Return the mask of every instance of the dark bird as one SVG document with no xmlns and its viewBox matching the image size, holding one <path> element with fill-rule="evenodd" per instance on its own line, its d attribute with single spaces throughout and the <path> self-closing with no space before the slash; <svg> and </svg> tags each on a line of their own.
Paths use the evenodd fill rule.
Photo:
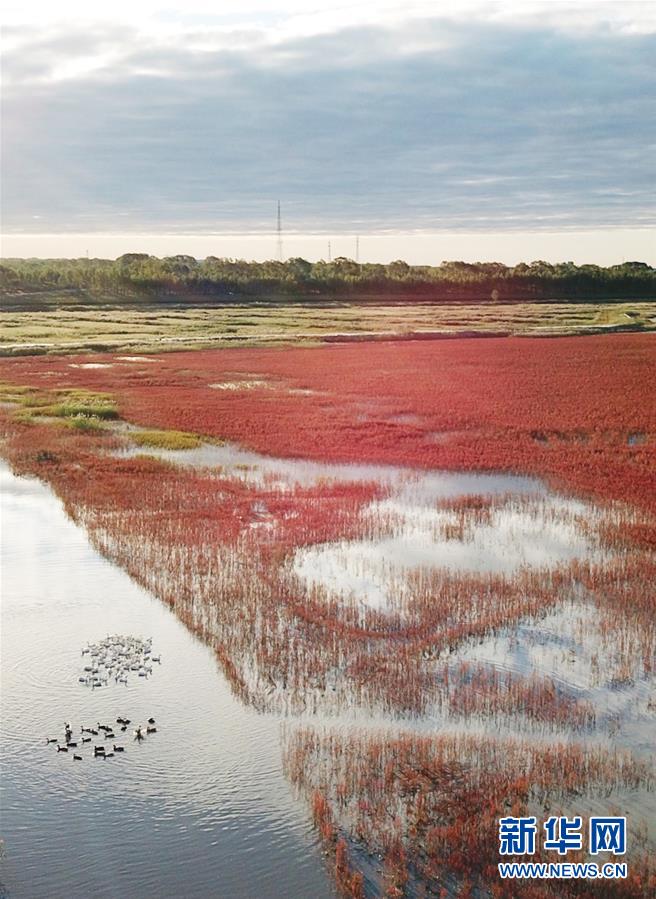
<svg viewBox="0 0 656 899">
<path fill-rule="evenodd" d="M 154 718 L 152 717 L 148 719 L 148 724 L 153 725 L 156 723 Z"/>
<path fill-rule="evenodd" d="M 46 738 L 46 742 L 47 746 L 49 744 L 57 743 L 57 738 Z"/>
<path fill-rule="evenodd" d="M 68 747 L 64 746 L 63 747 L 59 745 L 57 747 L 57 751 L 60 752 L 68 752 Z"/>
<path fill-rule="evenodd" d="M 147 734 L 157 733 L 157 728 L 153 726 L 148 726 L 146 730 Z"/>
<path fill-rule="evenodd" d="M 117 746 L 115 743 L 113 747 L 114 752 L 123 752 L 125 751 L 125 747 L 121 746 Z"/>
<path fill-rule="evenodd" d="M 75 760 L 82 760 L 82 756 L 75 754 L 73 756 L 74 761 Z"/>
</svg>

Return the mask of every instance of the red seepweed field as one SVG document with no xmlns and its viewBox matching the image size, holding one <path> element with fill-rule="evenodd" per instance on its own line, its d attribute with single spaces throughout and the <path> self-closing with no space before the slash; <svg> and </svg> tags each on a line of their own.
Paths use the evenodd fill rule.
<svg viewBox="0 0 656 899">
<path fill-rule="evenodd" d="M 306 796 L 341 891 L 349 895 L 518 895 L 518 885 L 496 879 L 495 821 L 503 814 L 586 814 L 601 807 L 628 814 L 633 851 L 626 880 L 524 883 L 521 896 L 653 896 L 653 775 L 655 610 L 656 560 L 656 344 L 649 334 L 550 339 L 468 339 L 187 352 L 145 356 L 23 357 L 1 360 L 3 452 L 18 471 L 36 474 L 52 485 L 98 548 L 169 605 L 212 646 L 235 692 L 246 704 L 285 718 L 285 765 L 292 785 Z"/>
<path fill-rule="evenodd" d="M 652 506 L 656 503 L 656 472 L 653 437 L 656 430 L 656 347 L 650 334 L 543 339 L 499 338 L 333 345 L 317 348 L 242 349 L 161 354 L 126 362 L 115 355 L 76 357 L 27 357 L 0 360 L 0 376 L 6 382 L 51 388 L 75 386 L 114 394 L 124 418 L 142 425 L 186 430 L 237 442 L 261 452 L 288 457 L 357 462 L 367 461 L 433 468 L 519 471 L 557 479 L 566 487 L 605 499 L 620 499 Z"/>
</svg>

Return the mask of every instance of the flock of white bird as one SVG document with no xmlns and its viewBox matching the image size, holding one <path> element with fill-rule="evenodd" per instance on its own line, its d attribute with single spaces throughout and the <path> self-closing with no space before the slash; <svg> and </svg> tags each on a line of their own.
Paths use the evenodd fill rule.
<svg viewBox="0 0 656 899">
<path fill-rule="evenodd" d="M 127 684 L 130 676 L 146 678 L 153 674 L 153 663 L 161 663 L 161 657 L 152 653 L 152 638 L 145 639 L 129 635 L 114 634 L 108 636 L 96 643 L 90 643 L 82 649 L 82 656 L 87 658 L 87 662 L 79 679 L 80 683 L 93 689 L 109 685 L 112 681 L 116 684 Z"/>
</svg>

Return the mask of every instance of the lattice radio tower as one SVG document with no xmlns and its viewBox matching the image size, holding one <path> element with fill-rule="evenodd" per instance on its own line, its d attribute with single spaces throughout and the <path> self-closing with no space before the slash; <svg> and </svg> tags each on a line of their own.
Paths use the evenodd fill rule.
<svg viewBox="0 0 656 899">
<path fill-rule="evenodd" d="M 277 257 L 278 261 L 283 262 L 283 244 L 282 235 L 281 212 L 281 208 L 280 201 L 278 201 L 277 206 Z"/>
</svg>

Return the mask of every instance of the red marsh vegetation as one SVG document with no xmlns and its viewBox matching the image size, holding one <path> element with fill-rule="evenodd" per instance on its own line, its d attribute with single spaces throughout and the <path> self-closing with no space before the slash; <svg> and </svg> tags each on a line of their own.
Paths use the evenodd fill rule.
<svg viewBox="0 0 656 899">
<path fill-rule="evenodd" d="M 314 348 L 243 349 L 162 354 L 145 363 L 107 355 L 79 357 L 27 357 L 0 360 L 0 379 L 35 386 L 75 386 L 114 393 L 125 419 L 147 426 L 184 430 L 230 440 L 271 455 L 341 461 L 372 461 L 439 469 L 512 470 L 552 478 L 563 487 L 602 499 L 618 499 L 656 507 L 656 468 L 653 464 L 656 433 L 656 348 L 653 335 L 629 334 L 551 339 L 501 338 L 334 345 Z M 91 369 L 84 365 L 110 365 Z"/>
<path fill-rule="evenodd" d="M 362 879 L 356 876 L 354 859 L 365 853 L 367 874 L 377 871 L 383 895 L 397 898 L 405 895 L 523 897 L 531 899 L 580 896 L 651 897 L 656 887 L 656 875 L 650 865 L 639 824 L 632 818 L 634 847 L 627 880 L 615 882 L 540 881 L 523 880 L 505 883 L 498 878 L 498 819 L 505 816 L 546 818 L 551 814 L 585 815 L 595 798 L 620 809 L 627 792 L 653 777 L 650 767 L 620 752 L 561 744 L 540 748 L 521 740 L 500 740 L 489 736 L 349 733 L 349 737 L 302 727 L 291 732 L 285 748 L 285 764 L 289 779 L 310 796 L 315 825 L 334 857 L 335 876 L 344 895 L 364 896 Z M 554 861 L 539 845 L 533 857 L 534 861 Z M 584 850 L 572 853 L 571 860 L 582 861 L 587 857 Z"/>
<path fill-rule="evenodd" d="M 498 813 L 541 813 L 551 808 L 594 807 L 600 791 L 638 811 L 652 784 L 649 762 L 623 750 L 647 745 L 654 732 L 656 533 L 656 344 L 649 334 L 578 338 L 427 341 L 172 353 L 146 357 L 23 357 L 0 360 L 2 452 L 18 471 L 50 482 L 97 547 L 165 602 L 212 646 L 237 696 L 261 710 L 370 727 L 370 732 L 289 730 L 286 753 L 289 777 L 307 797 L 342 891 L 350 895 L 506 895 L 493 871 L 496 845 L 489 832 Z M 190 467 L 153 456 L 149 447 L 196 446 L 199 440 L 235 443 L 269 457 L 402 466 L 412 470 L 393 483 L 367 470 L 360 479 L 332 475 L 303 482 L 258 469 L 258 462 Z M 541 478 L 547 487 L 508 487 L 508 493 L 409 497 L 434 470 L 513 473 Z M 649 896 L 654 879 L 643 851 L 635 852 L 629 879 L 600 887 L 582 882 L 563 895 Z M 522 896 L 553 896 L 555 891 L 533 885 Z M 457 735 L 435 737 L 425 732 L 439 724 Z M 635 846 L 653 848 L 636 824 Z M 138 440 L 134 427 L 150 430 Z"/>
</svg>

